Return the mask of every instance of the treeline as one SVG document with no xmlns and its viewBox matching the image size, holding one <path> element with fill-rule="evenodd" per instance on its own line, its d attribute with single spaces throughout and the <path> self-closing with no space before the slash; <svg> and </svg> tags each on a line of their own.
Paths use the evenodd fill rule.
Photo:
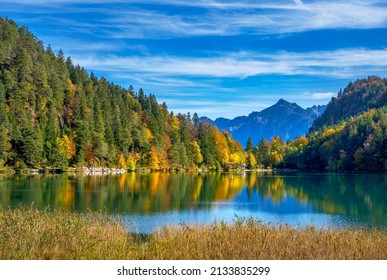
<svg viewBox="0 0 387 280">
<path fill-rule="evenodd" d="M 132 87 L 126 89 L 109 82 L 104 78 L 98 78 L 92 73 L 88 74 L 86 70 L 73 64 L 70 57 L 66 58 L 61 50 L 56 56 L 50 47 L 45 48 L 25 26 L 20 28 L 11 20 L 0 18 L 0 166 L 19 168 L 31 167 L 66 168 L 70 166 L 96 166 L 125 168 L 133 170 L 140 167 L 146 167 L 157 170 L 204 167 L 211 169 L 224 168 L 243 163 L 245 159 L 242 147 L 225 132 L 221 132 L 207 123 L 200 123 L 198 114 L 175 115 L 169 111 L 165 103 L 160 105 L 153 94 L 145 94 L 141 88 L 136 93 Z"/>
<path fill-rule="evenodd" d="M 376 77 L 370 77 L 349 84 L 347 88 L 340 92 L 337 98 L 332 99 L 323 115 L 317 119 L 306 137 L 299 137 L 292 141 L 285 142 L 279 137 L 274 137 L 271 141 L 261 140 L 257 146 L 253 147 L 250 141 L 246 144 L 246 150 L 254 156 L 250 162 L 259 167 L 284 168 L 289 168 L 307 170 L 336 171 L 354 171 L 387 172 L 387 80 Z M 369 109 L 375 107 L 379 109 Z"/>
</svg>

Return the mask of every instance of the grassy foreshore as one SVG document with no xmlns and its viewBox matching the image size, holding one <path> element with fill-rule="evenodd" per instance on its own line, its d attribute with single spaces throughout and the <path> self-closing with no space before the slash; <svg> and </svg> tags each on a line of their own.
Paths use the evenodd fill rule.
<svg viewBox="0 0 387 280">
<path fill-rule="evenodd" d="M 313 227 L 298 229 L 290 227 L 274 227 L 265 225 L 252 221 L 238 221 L 232 225 L 218 223 L 208 226 L 166 228 L 159 232 L 146 237 L 126 232 L 118 220 L 99 213 L 77 214 L 62 210 L 57 210 L 53 212 L 39 210 L 32 208 L 19 208 L 14 210 L 0 209 L 0 259 L 315 259 L 387 259 L 387 232 L 383 230 L 350 229 L 336 230 L 320 230 Z"/>
</svg>

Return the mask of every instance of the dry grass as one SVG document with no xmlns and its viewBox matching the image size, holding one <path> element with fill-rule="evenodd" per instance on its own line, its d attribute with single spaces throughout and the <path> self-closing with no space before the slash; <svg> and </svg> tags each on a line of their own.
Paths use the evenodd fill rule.
<svg viewBox="0 0 387 280">
<path fill-rule="evenodd" d="M 313 227 L 301 229 L 296 229 L 289 226 L 275 227 L 263 225 L 251 220 L 240 221 L 233 225 L 228 225 L 221 223 L 195 228 L 184 227 L 169 229 L 165 229 L 154 237 L 153 250 L 153 255 L 147 255 L 146 258 L 167 259 L 287 259 L 387 259 L 387 232 L 374 230 L 320 230 Z"/>
<path fill-rule="evenodd" d="M 387 232 L 383 230 L 350 229 L 336 230 L 320 230 L 313 227 L 302 229 L 296 229 L 288 226 L 278 227 L 267 226 L 250 220 L 241 220 L 232 225 L 217 223 L 209 226 L 191 227 L 183 226 L 171 228 L 166 228 L 145 238 L 133 234 L 127 233 L 119 222 L 102 214 L 95 213 L 81 214 L 72 213 L 64 210 L 57 210 L 53 212 L 39 210 L 32 208 L 19 208 L 14 210 L 0 210 L 0 259 L 182 259 L 352 259 L 387 259 Z"/>
<path fill-rule="evenodd" d="M 136 251 L 130 246 L 135 244 L 132 239 L 132 236 L 127 234 L 119 223 L 115 222 L 111 219 L 104 218 L 104 215 L 92 213 L 84 215 L 71 213 L 65 210 L 56 210 L 55 212 L 41 211 L 34 209 L 19 208 L 15 210 L 0 210 L 0 259 L 119 259 L 123 257 L 132 258 L 131 253 Z"/>
</svg>

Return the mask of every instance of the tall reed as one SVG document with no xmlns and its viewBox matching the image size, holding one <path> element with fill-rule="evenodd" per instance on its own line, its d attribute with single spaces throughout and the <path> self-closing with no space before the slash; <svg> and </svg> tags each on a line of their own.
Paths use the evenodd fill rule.
<svg viewBox="0 0 387 280">
<path fill-rule="evenodd" d="M 142 236 L 129 233 L 124 229 L 118 217 L 107 216 L 103 213 L 90 212 L 85 214 L 73 213 L 66 210 L 59 210 L 51 211 L 32 208 L 20 207 L 16 209 L 0 209 L 0 259 L 110 259 L 271 259 L 387 259 L 387 231 L 374 229 L 318 229 L 314 227 L 300 228 L 295 228 L 288 226 L 268 226 L 252 220 L 239 220 L 230 225 L 221 222 L 210 225 L 169 227 L 147 236 Z"/>
</svg>

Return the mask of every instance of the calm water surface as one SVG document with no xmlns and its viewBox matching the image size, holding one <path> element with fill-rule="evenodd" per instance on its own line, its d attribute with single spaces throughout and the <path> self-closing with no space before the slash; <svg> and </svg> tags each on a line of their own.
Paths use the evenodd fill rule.
<svg viewBox="0 0 387 280">
<path fill-rule="evenodd" d="M 318 227 L 366 227 L 373 226 L 387 228 L 387 174 L 282 174 L 247 172 L 239 174 L 191 174 L 187 173 L 169 174 L 162 173 L 140 174 L 131 173 L 120 175 L 98 176 L 46 175 L 0 175 L 0 204 L 4 207 L 15 207 L 21 204 L 51 209 L 64 207 L 77 212 L 84 212 L 89 210 L 104 211 L 114 214 L 121 214 L 126 227 L 133 232 L 149 233 L 162 226 L 169 225 L 210 223 L 216 221 L 234 222 L 238 217 L 251 218 L 273 224 L 285 223 L 295 226 L 304 226 L 312 224 Z"/>
</svg>

